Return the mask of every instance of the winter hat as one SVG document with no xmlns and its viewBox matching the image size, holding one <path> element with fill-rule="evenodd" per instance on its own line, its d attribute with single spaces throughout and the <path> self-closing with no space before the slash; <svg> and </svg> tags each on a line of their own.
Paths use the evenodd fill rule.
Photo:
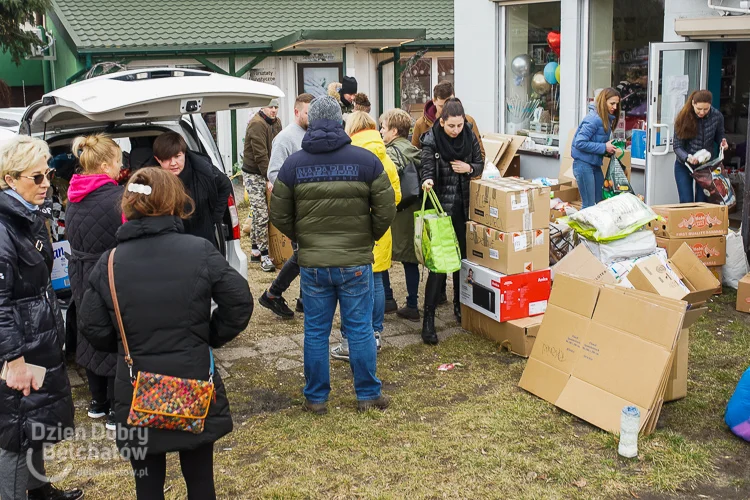
<svg viewBox="0 0 750 500">
<path fill-rule="evenodd" d="M 344 76 L 340 93 L 342 96 L 346 94 L 356 94 L 358 87 L 357 80 L 353 77 Z"/>
<path fill-rule="evenodd" d="M 271 100 L 267 107 L 276 107 L 278 108 L 280 104 L 279 99 L 275 98 Z"/>
<path fill-rule="evenodd" d="M 317 120 L 330 120 L 341 124 L 343 119 L 340 105 L 335 99 L 329 96 L 322 96 L 316 98 L 311 102 L 308 113 L 309 122 L 311 123 Z"/>
</svg>

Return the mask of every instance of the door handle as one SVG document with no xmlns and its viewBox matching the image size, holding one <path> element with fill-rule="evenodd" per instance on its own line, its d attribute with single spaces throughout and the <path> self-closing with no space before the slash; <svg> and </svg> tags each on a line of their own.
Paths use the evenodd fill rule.
<svg viewBox="0 0 750 500">
<path fill-rule="evenodd" d="M 656 123 L 651 127 L 654 131 L 653 136 L 655 141 L 656 130 L 657 131 L 662 128 L 666 130 L 666 146 L 664 152 L 656 151 L 656 147 L 661 145 L 654 144 L 651 149 L 650 154 L 657 156 L 665 156 L 669 154 L 670 132 L 670 126 L 667 124 L 660 124 Z M 651 142 L 649 140 L 649 146 L 651 146 Z"/>
</svg>

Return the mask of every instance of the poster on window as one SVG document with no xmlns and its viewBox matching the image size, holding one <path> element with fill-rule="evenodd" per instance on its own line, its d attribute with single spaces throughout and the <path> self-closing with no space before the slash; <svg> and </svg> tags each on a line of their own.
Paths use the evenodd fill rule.
<svg viewBox="0 0 750 500">
<path fill-rule="evenodd" d="M 342 64 L 298 64 L 298 89 L 299 93 L 309 93 L 316 97 L 323 96 L 327 94 L 328 85 L 333 82 L 340 82 L 342 78 Z"/>
</svg>

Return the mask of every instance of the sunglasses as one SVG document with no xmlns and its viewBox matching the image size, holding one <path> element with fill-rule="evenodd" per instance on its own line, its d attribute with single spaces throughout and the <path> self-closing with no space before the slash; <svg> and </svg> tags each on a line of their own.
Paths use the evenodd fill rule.
<svg viewBox="0 0 750 500">
<path fill-rule="evenodd" d="M 29 176 L 19 175 L 18 178 L 25 178 L 33 180 L 36 185 L 41 185 L 44 181 L 45 178 L 51 180 L 54 176 L 54 170 L 50 169 L 44 173 L 40 173 L 33 176 Z"/>
</svg>

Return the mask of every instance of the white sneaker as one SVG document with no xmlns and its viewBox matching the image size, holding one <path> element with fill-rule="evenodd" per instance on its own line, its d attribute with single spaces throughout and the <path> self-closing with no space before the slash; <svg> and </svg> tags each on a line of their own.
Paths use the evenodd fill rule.
<svg viewBox="0 0 750 500">
<path fill-rule="evenodd" d="M 267 272 L 275 272 L 276 268 L 273 263 L 269 255 L 264 255 L 262 256 L 261 257 L 260 266 L 262 271 Z"/>
<path fill-rule="evenodd" d="M 375 333 L 375 337 L 376 343 L 377 352 L 380 352 L 382 348 L 381 342 L 380 333 Z"/>
<path fill-rule="evenodd" d="M 331 349 L 330 353 L 332 358 L 338 360 L 349 361 L 349 356 L 348 345 L 346 348 L 343 344 L 339 344 Z"/>
</svg>

